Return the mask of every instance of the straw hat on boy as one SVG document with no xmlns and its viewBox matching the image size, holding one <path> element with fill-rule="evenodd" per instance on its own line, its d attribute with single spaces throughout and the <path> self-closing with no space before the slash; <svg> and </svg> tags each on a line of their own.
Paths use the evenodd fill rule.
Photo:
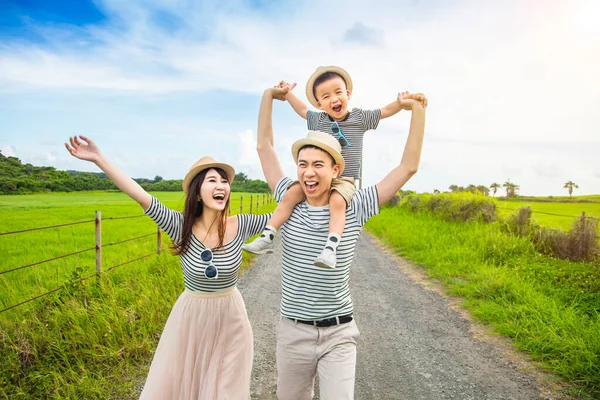
<svg viewBox="0 0 600 400">
<path fill-rule="evenodd" d="M 315 96 L 314 91 L 314 85 L 317 78 L 327 72 L 332 72 L 337 74 L 341 76 L 344 80 L 346 84 L 346 89 L 351 92 L 353 88 L 352 80 L 349 74 L 345 70 L 340 67 L 334 66 L 319 66 L 316 70 L 309 78 L 306 86 L 306 95 L 308 100 L 314 107 L 318 108 L 318 102 Z"/>
</svg>

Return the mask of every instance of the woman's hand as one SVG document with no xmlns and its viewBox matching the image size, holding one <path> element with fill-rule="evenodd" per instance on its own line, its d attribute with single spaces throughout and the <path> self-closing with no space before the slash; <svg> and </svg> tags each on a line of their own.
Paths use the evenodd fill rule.
<svg viewBox="0 0 600 400">
<path fill-rule="evenodd" d="M 69 137 L 70 144 L 65 143 L 65 146 L 71 155 L 79 159 L 89 161 L 96 163 L 102 155 L 98 147 L 92 140 L 85 136 L 80 135 L 80 136 Z"/>
</svg>

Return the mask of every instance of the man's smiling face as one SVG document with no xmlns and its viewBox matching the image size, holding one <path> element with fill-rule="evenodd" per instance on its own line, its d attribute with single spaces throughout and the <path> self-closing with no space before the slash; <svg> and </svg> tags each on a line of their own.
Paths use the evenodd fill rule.
<svg viewBox="0 0 600 400">
<path fill-rule="evenodd" d="M 309 204 L 315 206 L 323 206 L 329 204 L 329 193 L 331 186 L 332 180 L 339 175 L 340 166 L 336 164 L 330 154 L 318 148 L 312 147 L 303 147 L 298 154 L 297 172 L 299 181 Z"/>
</svg>

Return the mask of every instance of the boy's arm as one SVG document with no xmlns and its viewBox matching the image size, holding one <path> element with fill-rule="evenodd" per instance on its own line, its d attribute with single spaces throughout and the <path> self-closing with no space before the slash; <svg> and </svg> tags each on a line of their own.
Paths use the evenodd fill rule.
<svg viewBox="0 0 600 400">
<path fill-rule="evenodd" d="M 285 99 L 291 106 L 298 115 L 307 120 L 308 107 L 297 97 L 291 92 L 296 86 L 296 82 L 290 85 L 283 81 L 281 81 L 278 87 L 289 90 L 285 95 Z"/>
<path fill-rule="evenodd" d="M 257 135 L 257 150 L 261 163 L 265 178 L 271 190 L 274 191 L 278 182 L 284 174 L 275 151 L 273 137 L 272 117 L 273 99 L 284 100 L 287 90 L 282 88 L 271 88 L 266 90 L 263 95 L 259 112 Z"/>
<path fill-rule="evenodd" d="M 379 205 L 383 205 L 391 199 L 417 171 L 419 166 L 424 134 L 425 118 L 425 109 L 422 104 L 427 104 L 426 97 L 423 102 L 411 99 L 407 100 L 402 100 L 400 104 L 402 109 L 411 110 L 412 114 L 409 133 L 401 161 L 400 165 L 395 168 L 376 185 L 377 189 Z"/>
<path fill-rule="evenodd" d="M 402 101 L 405 100 L 411 99 L 419 101 L 424 108 L 428 107 L 427 106 L 427 99 L 424 95 L 420 93 L 415 94 L 411 94 L 408 92 L 404 92 L 407 93 L 402 99 L 401 97 L 401 93 L 398 94 L 397 100 L 381 108 L 381 115 L 380 119 L 382 119 L 390 117 L 402 110 Z"/>
<path fill-rule="evenodd" d="M 400 104 L 397 100 L 381 108 L 381 114 L 380 119 L 388 118 L 389 117 L 394 115 L 400 111 L 402 109 Z"/>
</svg>

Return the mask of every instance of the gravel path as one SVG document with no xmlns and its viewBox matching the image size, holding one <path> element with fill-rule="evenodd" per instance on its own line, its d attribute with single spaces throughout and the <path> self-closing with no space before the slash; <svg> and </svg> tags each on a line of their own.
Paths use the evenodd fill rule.
<svg viewBox="0 0 600 400">
<path fill-rule="evenodd" d="M 427 289 L 403 272 L 406 262 L 384 252 L 368 234 L 363 233 L 359 239 L 351 276 L 351 291 L 355 307 L 355 315 L 361 334 L 358 347 L 356 399 L 441 399 L 508 400 L 552 398 L 541 394 L 531 373 L 522 372 L 524 365 L 506 352 L 507 346 L 477 338 L 473 326 L 464 315 L 451 301 L 434 291 Z M 244 297 L 254 333 L 255 353 L 252 381 L 252 399 L 276 399 L 275 333 L 278 317 L 281 278 L 280 269 L 281 251 L 279 242 L 274 255 L 259 256 L 256 263 L 238 283 Z"/>
</svg>

